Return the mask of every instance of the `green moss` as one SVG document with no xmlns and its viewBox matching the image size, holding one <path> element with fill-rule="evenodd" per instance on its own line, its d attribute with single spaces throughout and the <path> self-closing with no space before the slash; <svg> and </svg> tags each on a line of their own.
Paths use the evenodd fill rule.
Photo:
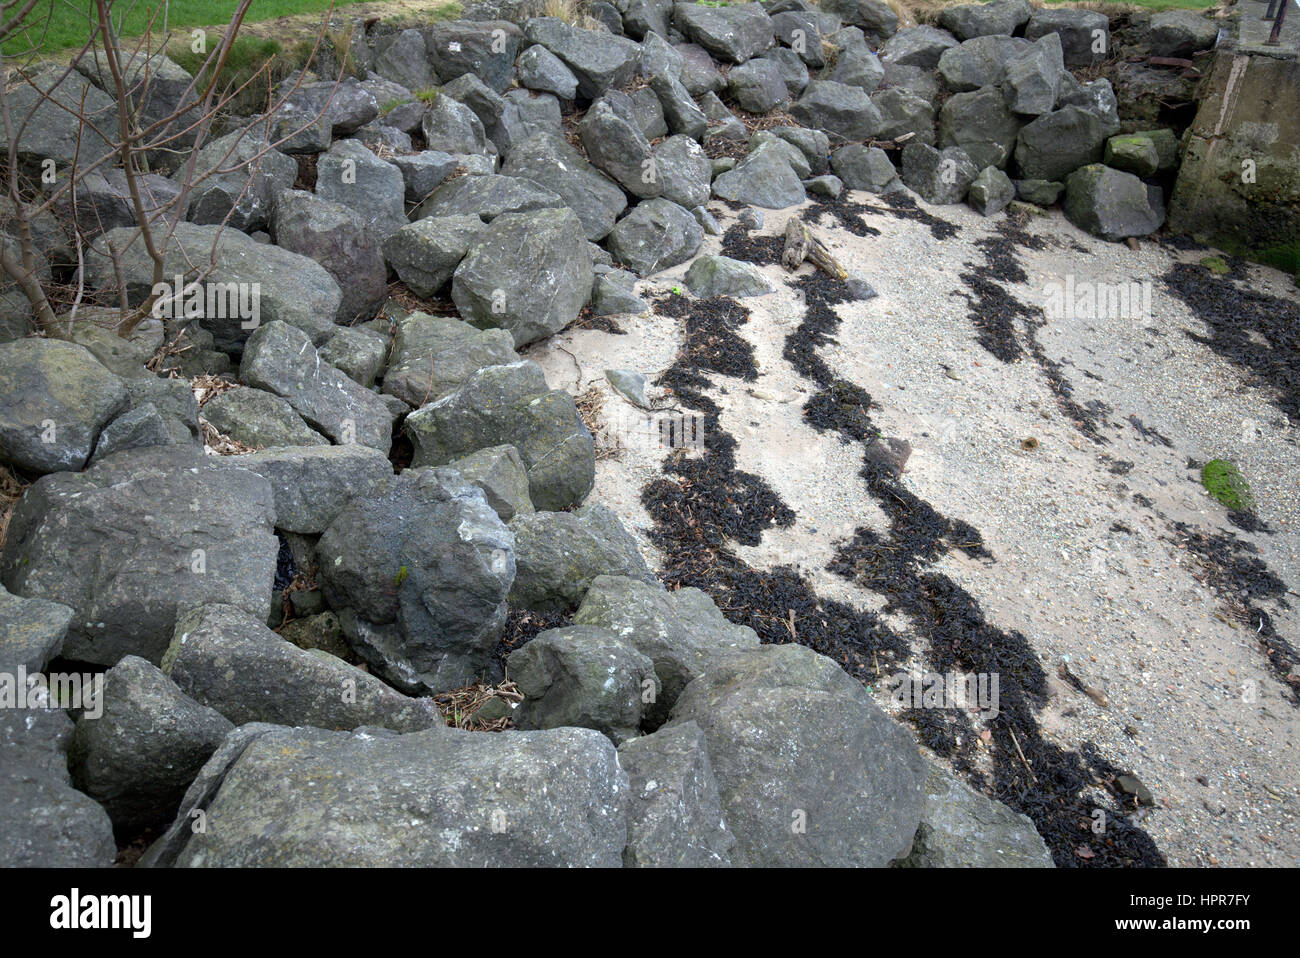
<svg viewBox="0 0 1300 958">
<path fill-rule="evenodd" d="M 1225 275 L 1231 271 L 1226 261 L 1222 257 L 1212 256 L 1208 256 L 1200 259 L 1200 264 L 1205 267 L 1212 273 L 1216 275 Z"/>
<path fill-rule="evenodd" d="M 1215 459 L 1204 464 L 1201 473 L 1201 482 L 1210 494 L 1232 511 L 1248 511 L 1254 508 L 1254 500 L 1248 483 L 1234 464 L 1227 460 Z"/>
</svg>

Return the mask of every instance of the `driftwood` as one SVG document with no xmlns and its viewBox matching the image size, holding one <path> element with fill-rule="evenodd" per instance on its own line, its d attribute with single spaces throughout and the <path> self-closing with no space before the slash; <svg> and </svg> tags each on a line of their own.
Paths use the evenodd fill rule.
<svg viewBox="0 0 1300 958">
<path fill-rule="evenodd" d="M 804 222 L 797 216 L 793 216 L 787 221 L 782 261 L 788 270 L 794 271 L 806 260 L 836 279 L 843 280 L 847 278 L 847 272 L 838 262 L 822 242 L 814 236 Z"/>
</svg>

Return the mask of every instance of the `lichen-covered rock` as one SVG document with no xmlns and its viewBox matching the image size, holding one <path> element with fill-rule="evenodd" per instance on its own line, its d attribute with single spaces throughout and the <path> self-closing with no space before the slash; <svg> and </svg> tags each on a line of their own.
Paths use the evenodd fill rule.
<svg viewBox="0 0 1300 958">
<path fill-rule="evenodd" d="M 1133 174 L 1119 171 L 1100 164 L 1093 164 L 1075 171 L 1066 180 L 1064 210 L 1071 222 L 1094 235 L 1113 241 L 1152 233 L 1163 224 L 1166 215 L 1160 187 L 1146 184 Z"/>
<path fill-rule="evenodd" d="M 601 504 L 590 504 L 574 512 L 536 512 L 516 517 L 509 525 L 515 539 L 517 574 L 509 598 L 513 606 L 536 610 L 572 607 L 580 602 L 597 576 L 628 576 L 649 582 L 655 581 L 639 551 L 635 541 L 609 509 Z"/>
<path fill-rule="evenodd" d="M 397 324 L 389 367 L 384 379 L 383 391 L 417 408 L 439 399 L 454 391 L 478 370 L 488 366 L 505 365 L 519 361 L 510 332 L 500 329 L 479 329 L 452 317 L 434 316 L 417 312 L 400 319 Z"/>
<path fill-rule="evenodd" d="M 392 233 L 383 243 L 384 258 L 415 296 L 426 297 L 435 295 L 451 280 L 456 268 L 464 258 L 474 240 L 485 228 L 483 221 L 476 215 L 456 215 L 452 216 L 426 216 Z"/>
<path fill-rule="evenodd" d="M 74 611 L 67 606 L 37 598 L 28 598 L 12 595 L 0 585 L 0 671 L 12 674 L 21 666 L 30 674 L 42 671 L 48 662 L 59 654 L 63 646 Z"/>
<path fill-rule="evenodd" d="M 511 444 L 482 449 L 448 463 L 449 467 L 456 470 L 468 481 L 481 489 L 490 507 L 507 523 L 517 515 L 528 515 L 535 511 L 529 495 L 527 470 L 517 450 Z"/>
<path fill-rule="evenodd" d="M 743 3 L 717 7 L 696 3 L 676 3 L 673 9 L 673 23 L 685 36 L 720 60 L 735 64 L 742 64 L 771 47 L 775 41 L 772 20 L 758 3 Z"/>
<path fill-rule="evenodd" d="M 367 495 L 382 479 L 392 476 L 392 467 L 383 452 L 366 446 L 352 444 L 348 445 L 314 445 L 281 447 L 223 459 L 227 462 L 265 477 L 271 485 L 276 509 L 276 527 L 284 531 L 302 534 L 318 534 L 324 531 L 351 498 Z"/>
<path fill-rule="evenodd" d="M 692 293 L 701 298 L 724 296 L 740 297 L 760 295 L 773 291 L 773 287 L 759 268 L 750 263 L 740 261 L 719 255 L 709 254 L 697 258 L 685 274 L 685 283 Z"/>
<path fill-rule="evenodd" d="M 972 181 L 967 197 L 972 207 L 985 216 L 992 215 L 1006 208 L 1015 197 L 1016 193 L 1013 183 L 1005 173 L 992 166 L 987 166 Z"/>
<path fill-rule="evenodd" d="M 329 441 L 306 424 L 289 403 L 272 393 L 259 389 L 248 387 L 227 390 L 219 393 L 208 400 L 201 409 L 202 418 L 221 433 L 254 449 L 285 446 L 313 446 L 328 445 Z"/>
<path fill-rule="evenodd" d="M 658 690 L 652 661 L 606 629 L 590 626 L 574 626 L 541 632 L 521 648 L 509 654 L 506 670 L 525 697 L 512 714 L 518 729 L 543 729 L 569 726 L 594 729 L 610 737 L 617 744 L 638 734 L 645 700 L 653 701 Z"/>
<path fill-rule="evenodd" d="M 616 260 L 644 276 L 667 269 L 689 260 L 698 250 L 703 240 L 703 229 L 688 210 L 668 200 L 659 197 L 641 202 L 617 223 L 607 238 L 607 247 Z"/>
<path fill-rule="evenodd" d="M 978 173 L 978 169 L 967 153 L 959 147 L 951 146 L 940 151 L 922 144 L 908 144 L 903 151 L 902 179 L 905 184 L 921 196 L 926 202 L 938 205 L 959 203 L 964 199 L 971 183 Z"/>
</svg>

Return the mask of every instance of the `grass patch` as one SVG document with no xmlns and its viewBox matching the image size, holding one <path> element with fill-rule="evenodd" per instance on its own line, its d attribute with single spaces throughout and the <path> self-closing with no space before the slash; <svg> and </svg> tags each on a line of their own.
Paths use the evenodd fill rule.
<svg viewBox="0 0 1300 958">
<path fill-rule="evenodd" d="M 218 77 L 218 90 L 233 90 L 265 71 L 232 100 L 227 109 L 237 114 L 249 114 L 263 110 L 276 83 L 295 68 L 295 58 L 284 56 L 281 44 L 274 40 L 250 37 L 236 37 L 226 61 Z M 167 49 L 168 56 L 192 75 L 200 74 L 209 54 L 194 53 L 188 44 L 178 44 Z M 209 78 L 206 74 L 199 76 L 199 90 L 204 89 Z"/>
<path fill-rule="evenodd" d="M 1213 497 L 1233 512 L 1244 512 L 1252 510 L 1254 506 L 1254 499 L 1248 483 L 1235 464 L 1227 460 L 1215 459 L 1208 462 L 1201 469 L 1201 483 Z"/>
</svg>

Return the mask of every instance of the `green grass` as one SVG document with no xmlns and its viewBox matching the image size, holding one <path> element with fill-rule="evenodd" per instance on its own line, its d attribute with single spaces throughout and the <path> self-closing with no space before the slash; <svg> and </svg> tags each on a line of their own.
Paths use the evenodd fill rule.
<svg viewBox="0 0 1300 958">
<path fill-rule="evenodd" d="M 1236 465 L 1226 460 L 1215 459 L 1206 463 L 1202 468 L 1201 482 L 1211 495 L 1232 511 L 1248 511 L 1254 508 L 1254 500 L 1248 482 L 1242 475 Z"/>
<path fill-rule="evenodd" d="M 93 0 L 47 0 L 36 7 L 28 17 L 26 34 L 13 37 L 4 44 L 5 55 L 21 55 L 37 47 L 44 56 L 86 43 L 93 26 L 94 8 Z M 210 26 L 227 22 L 238 6 L 237 0 L 170 0 L 166 6 L 166 29 L 174 34 L 193 26 Z M 254 22 L 292 15 L 323 13 L 331 8 L 331 0 L 256 0 L 247 13 L 246 22 Z M 127 3 L 120 0 L 114 6 L 113 14 L 119 34 L 124 37 L 139 37 L 148 29 L 151 16 L 162 6 L 161 0 L 136 0 Z M 163 34 L 163 13 L 159 13 L 152 29 L 155 35 Z M 333 6 L 340 8 L 361 0 L 335 0 Z"/>
<path fill-rule="evenodd" d="M 1210 9 L 1217 5 L 1217 0 L 1117 0 L 1115 6 L 1136 6 L 1158 11 L 1173 9 Z M 1065 6 L 1076 5 L 1068 0 L 1045 0 L 1046 4 L 1052 6 Z"/>
</svg>

